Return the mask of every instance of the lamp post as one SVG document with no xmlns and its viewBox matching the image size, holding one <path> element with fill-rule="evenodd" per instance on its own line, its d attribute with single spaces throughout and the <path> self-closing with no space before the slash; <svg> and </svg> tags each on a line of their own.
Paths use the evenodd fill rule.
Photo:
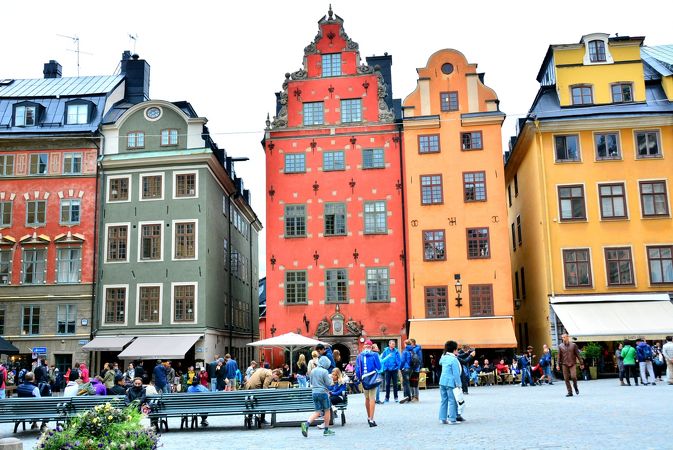
<svg viewBox="0 0 673 450">
<path fill-rule="evenodd" d="M 461 301 L 462 299 L 461 295 L 462 293 L 462 286 L 460 274 L 454 274 L 454 278 L 456 281 L 454 287 L 455 287 L 456 295 L 456 305 L 459 309 L 462 305 Z"/>
</svg>

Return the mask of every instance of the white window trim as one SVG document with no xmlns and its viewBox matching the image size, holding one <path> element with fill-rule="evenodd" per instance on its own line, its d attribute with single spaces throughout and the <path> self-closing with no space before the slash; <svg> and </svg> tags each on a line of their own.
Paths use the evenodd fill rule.
<svg viewBox="0 0 673 450">
<path fill-rule="evenodd" d="M 624 159 L 624 155 L 623 142 L 621 134 L 621 130 L 602 130 L 598 131 L 593 131 L 592 135 L 594 155 L 594 162 L 598 162 L 600 163 L 608 161 L 620 161 Z M 596 139 L 596 135 L 600 134 L 617 134 L 618 138 L 618 143 L 619 157 L 615 158 L 599 158 L 597 152 Z"/>
<path fill-rule="evenodd" d="M 194 199 L 199 197 L 199 170 L 185 170 L 183 171 L 174 171 L 172 178 L 172 199 L 177 200 Z M 195 193 L 193 196 L 179 197 L 177 195 L 177 176 L 186 174 L 195 174 Z"/>
<path fill-rule="evenodd" d="M 145 263 L 160 262 L 164 261 L 165 248 L 164 241 L 164 221 L 139 221 L 137 228 L 137 243 L 138 247 L 137 256 L 137 262 L 141 263 Z M 157 225 L 158 223 L 160 226 L 161 234 L 160 238 L 161 244 L 161 257 L 158 259 L 142 259 L 142 227 L 145 225 Z M 107 233 L 106 238 L 107 240 Z"/>
<path fill-rule="evenodd" d="M 135 325 L 139 326 L 150 325 L 162 325 L 163 313 L 163 283 L 139 283 L 136 285 L 135 316 Z M 159 304 L 158 315 L 159 319 L 158 322 L 139 322 L 140 302 L 140 289 L 143 287 L 159 287 Z"/>
<path fill-rule="evenodd" d="M 186 324 L 194 324 L 198 323 L 198 282 L 171 282 L 171 312 L 170 323 L 179 325 Z M 194 320 L 190 322 L 184 321 L 175 321 L 174 318 L 175 304 L 174 295 L 176 286 L 184 286 L 186 285 L 190 285 L 194 286 Z"/>
<path fill-rule="evenodd" d="M 66 152 L 63 154 L 62 163 L 62 174 L 65 175 L 81 175 L 82 173 L 83 153 L 81 152 Z M 66 166 L 65 168 L 66 160 L 66 155 L 71 155 L 71 158 L 77 155 L 79 155 L 80 163 L 80 171 L 78 172 L 69 172 L 71 171 L 66 172 Z"/>
<path fill-rule="evenodd" d="M 128 322 L 129 284 L 110 284 L 108 285 L 103 285 L 101 312 L 102 310 L 101 323 L 101 327 L 114 327 L 127 326 Z M 125 288 L 125 292 L 126 294 L 125 298 L 124 315 L 124 323 L 105 323 L 106 311 L 106 293 L 108 288 Z"/>
<path fill-rule="evenodd" d="M 132 179 L 130 174 L 126 174 L 124 175 L 108 175 L 106 182 L 106 203 L 126 203 L 131 202 L 132 196 Z M 116 179 L 121 179 L 125 177 L 128 181 L 128 195 L 127 200 L 110 200 L 110 188 L 111 180 Z"/>
<path fill-rule="evenodd" d="M 671 209 L 670 192 L 669 187 L 668 177 L 664 176 L 663 177 L 651 178 L 642 178 L 636 179 L 636 186 L 638 199 L 638 203 L 640 212 L 640 218 L 644 220 L 671 219 Z M 666 190 L 666 196 L 668 211 L 668 215 L 644 216 L 641 191 L 641 182 L 662 182 L 662 180 L 665 184 Z"/>
<path fill-rule="evenodd" d="M 582 146 L 581 137 L 581 132 L 577 131 L 578 132 L 574 132 L 552 134 L 552 139 L 551 146 L 553 151 L 554 163 L 557 164 L 561 164 L 584 163 L 583 159 L 584 153 Z M 579 159 L 577 160 L 557 160 L 556 155 L 556 140 L 555 140 L 557 136 L 577 136 L 578 143 Z M 595 147 L 594 149 L 594 160 L 595 158 Z"/>
<path fill-rule="evenodd" d="M 130 246 L 131 238 L 131 230 L 132 230 L 130 222 L 120 222 L 116 223 L 111 223 L 105 224 L 105 228 L 104 247 L 103 251 L 104 253 L 104 262 L 107 264 L 120 264 L 129 262 L 129 257 L 131 250 Z M 115 226 L 126 226 L 128 230 L 127 235 L 127 245 L 126 260 L 122 261 L 109 261 L 107 252 L 108 248 L 108 235 L 109 228 Z"/>
<path fill-rule="evenodd" d="M 151 173 L 141 173 L 139 179 L 138 199 L 140 202 L 163 201 L 165 196 L 165 172 L 153 172 Z M 161 176 L 161 195 L 159 198 L 145 199 L 142 198 L 143 192 L 143 178 L 152 176 Z"/>
<path fill-rule="evenodd" d="M 609 44 L 608 35 L 601 33 L 594 33 L 582 37 L 585 48 L 585 53 L 583 59 L 583 65 L 599 65 L 614 64 L 614 60 L 612 56 L 610 51 Z M 590 58 L 589 43 L 594 40 L 603 41 L 606 55 L 606 60 L 602 61 L 592 62 Z"/>
<path fill-rule="evenodd" d="M 171 243 L 171 261 L 191 261 L 198 260 L 199 241 L 198 236 L 198 219 L 178 219 L 176 220 L 172 220 L 171 226 L 172 230 L 171 235 L 172 236 Z M 176 223 L 182 223 L 185 222 L 193 222 L 195 225 L 195 256 L 192 258 L 176 258 L 175 253 Z"/>
<path fill-rule="evenodd" d="M 596 284 L 596 273 L 594 263 L 593 248 L 586 245 L 580 245 L 576 246 L 567 246 L 559 248 L 560 254 L 560 260 L 563 277 L 562 290 L 567 291 L 589 290 L 593 291 L 597 289 Z M 591 286 L 566 287 L 566 277 L 564 259 L 564 250 L 589 250 L 589 264 L 591 276 Z M 635 265 L 634 270 L 635 272 Z"/>
<path fill-rule="evenodd" d="M 599 220 L 604 222 L 625 221 L 630 220 L 629 195 L 628 197 L 628 184 L 627 180 L 607 180 L 605 181 L 600 181 L 596 182 L 597 205 L 597 209 Z M 625 209 L 626 217 L 622 217 L 612 218 L 609 217 L 605 218 L 602 216 L 600 187 L 603 185 L 613 185 L 615 184 L 622 184 L 624 188 L 624 193 Z M 586 199 L 586 191 L 585 193 L 585 201 Z"/>
<path fill-rule="evenodd" d="M 664 140 L 662 137 L 662 128 L 638 128 L 633 130 L 633 142 L 634 160 L 643 160 L 662 159 L 665 157 L 664 146 Z M 658 137 L 658 141 L 657 141 L 660 153 L 659 155 L 655 156 L 639 156 L 638 152 L 637 133 L 646 133 L 648 132 L 656 132 Z"/>
<path fill-rule="evenodd" d="M 611 245 L 606 245 L 601 248 L 604 266 L 603 265 L 604 275 L 604 280 L 606 289 L 613 289 L 635 288 L 638 286 L 637 273 L 635 259 L 634 249 L 632 244 L 625 244 L 621 245 L 615 244 L 609 244 Z M 632 275 L 634 283 L 629 285 L 610 285 L 608 281 L 608 262 L 606 258 L 605 251 L 609 249 L 614 249 L 615 248 L 629 248 L 631 256 L 631 261 Z M 649 263 L 647 259 L 645 260 L 649 272 Z M 647 254 L 647 248 L 646 251 Z"/>
<path fill-rule="evenodd" d="M 555 184 L 556 208 L 556 223 L 563 224 L 581 223 L 590 222 L 590 212 L 588 208 L 587 199 L 588 194 L 586 184 L 583 182 L 571 183 L 573 182 L 567 182 L 569 183 Z M 562 219 L 561 214 L 561 201 L 559 191 L 559 187 L 563 187 L 580 186 L 580 184 L 583 188 L 584 202 L 586 219 Z M 599 215 L 600 217 L 600 210 Z"/>
</svg>

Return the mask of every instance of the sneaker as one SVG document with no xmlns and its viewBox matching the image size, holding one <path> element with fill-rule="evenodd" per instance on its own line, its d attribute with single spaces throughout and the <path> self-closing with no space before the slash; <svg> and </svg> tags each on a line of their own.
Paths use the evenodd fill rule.
<svg viewBox="0 0 673 450">
<path fill-rule="evenodd" d="M 307 422 L 302 422 L 301 427 L 301 432 L 304 437 L 308 437 L 308 426 L 309 426 Z"/>
<path fill-rule="evenodd" d="M 458 415 L 456 419 L 456 421 L 460 422 L 464 422 L 465 420 L 462 416 Z"/>
<path fill-rule="evenodd" d="M 208 424 L 207 420 L 202 420 L 201 422 L 201 426 L 204 427 L 205 427 L 209 426 L 209 422 Z"/>
<path fill-rule="evenodd" d="M 651 383 L 653 386 L 657 384 L 654 382 Z"/>
<path fill-rule="evenodd" d="M 402 399 L 399 403 L 403 404 L 404 403 L 410 402 L 411 400 L 411 398 L 410 397 L 406 397 Z"/>
<path fill-rule="evenodd" d="M 447 420 L 440 420 L 440 422 L 439 420 L 440 424 L 445 424 L 443 425 L 449 424 L 449 421 Z"/>
<path fill-rule="evenodd" d="M 575 388 L 575 392 L 577 396 L 578 395 L 581 393 L 579 393 L 579 389 L 577 388 Z"/>
<path fill-rule="evenodd" d="M 376 427 L 377 425 L 375 421 L 373 420 L 368 420 L 368 423 L 370 427 Z"/>
<path fill-rule="evenodd" d="M 457 421 L 449 421 L 448 424 L 451 425 L 456 425 L 460 423 Z"/>
<path fill-rule="evenodd" d="M 568 393 L 567 392 L 566 397 L 571 397 L 574 395 L 572 393 Z"/>
<path fill-rule="evenodd" d="M 383 404 L 383 402 L 381 401 L 377 401 L 374 403 L 379 404 Z"/>
<path fill-rule="evenodd" d="M 323 423 L 320 424 L 316 427 L 319 429 L 323 429 L 325 428 L 325 424 Z"/>
<path fill-rule="evenodd" d="M 389 398 L 386 398 L 385 401 L 385 403 L 389 403 Z M 397 401 L 397 399 L 394 400 Z"/>
<path fill-rule="evenodd" d="M 335 432 L 333 430 L 329 429 L 325 429 L 323 433 L 323 436 L 334 436 L 335 434 Z"/>
<path fill-rule="evenodd" d="M 395 403 L 399 403 L 399 400 L 396 398 L 394 399 Z"/>
</svg>

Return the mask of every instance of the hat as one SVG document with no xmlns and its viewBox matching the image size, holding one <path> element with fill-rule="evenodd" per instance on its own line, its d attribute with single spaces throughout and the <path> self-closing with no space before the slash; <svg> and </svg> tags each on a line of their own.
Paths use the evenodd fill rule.
<svg viewBox="0 0 673 450">
<path fill-rule="evenodd" d="M 119 381 L 123 380 L 124 376 L 121 374 L 116 374 L 114 378 L 115 383 L 116 382 L 120 382 Z"/>
<path fill-rule="evenodd" d="M 364 342 L 364 346 L 372 346 L 373 344 L 374 343 L 370 340 L 368 339 Z"/>
</svg>

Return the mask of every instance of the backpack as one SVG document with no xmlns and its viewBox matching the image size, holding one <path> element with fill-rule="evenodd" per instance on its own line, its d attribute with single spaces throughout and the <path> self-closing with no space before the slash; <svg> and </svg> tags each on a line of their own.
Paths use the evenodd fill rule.
<svg viewBox="0 0 673 450">
<path fill-rule="evenodd" d="M 41 397 L 48 397 L 52 396 L 52 392 L 51 388 L 48 383 L 44 382 L 40 383 L 39 383 L 38 387 L 40 394 Z"/>
<path fill-rule="evenodd" d="M 419 355 L 412 351 L 411 354 L 410 366 L 411 370 L 416 371 L 420 370 L 421 365 L 421 361 Z"/>
<path fill-rule="evenodd" d="M 643 354 L 646 360 L 651 360 L 652 358 L 652 350 L 650 346 L 648 345 L 644 345 L 643 348 Z"/>
<path fill-rule="evenodd" d="M 19 384 L 23 384 L 24 380 L 24 377 L 27 372 L 27 371 L 25 368 L 20 370 L 18 376 Z"/>
</svg>

